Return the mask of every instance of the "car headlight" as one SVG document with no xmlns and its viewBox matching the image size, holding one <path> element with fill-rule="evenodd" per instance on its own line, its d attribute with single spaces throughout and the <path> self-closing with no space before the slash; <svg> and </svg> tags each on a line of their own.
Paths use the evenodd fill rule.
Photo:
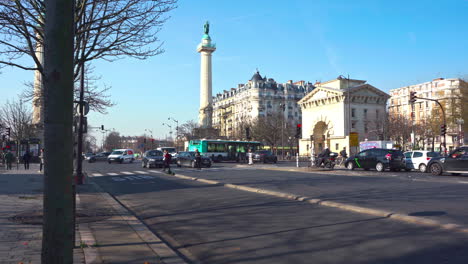
<svg viewBox="0 0 468 264">
<path fill-rule="evenodd" d="M 157 160 L 153 159 L 149 159 L 150 162 L 155 162 Z"/>
</svg>

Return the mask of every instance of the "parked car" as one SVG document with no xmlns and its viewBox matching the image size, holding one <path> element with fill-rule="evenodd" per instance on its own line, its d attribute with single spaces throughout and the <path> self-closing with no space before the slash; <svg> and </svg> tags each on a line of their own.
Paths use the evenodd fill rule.
<svg viewBox="0 0 468 264">
<path fill-rule="evenodd" d="M 186 166 L 194 168 L 196 167 L 195 151 L 189 151 L 187 152 L 179 152 L 177 156 L 176 161 L 178 167 Z M 212 166 L 212 160 L 208 157 L 202 155 L 202 162 L 201 166 L 203 167 L 207 167 L 208 168 Z"/>
<path fill-rule="evenodd" d="M 134 155 L 134 151 L 131 149 L 116 149 L 109 155 L 107 159 L 109 164 L 110 164 L 113 162 L 117 162 L 122 163 L 126 162 L 133 163 L 134 159 L 135 161 Z"/>
<path fill-rule="evenodd" d="M 386 149 L 375 148 L 362 151 L 355 155 L 350 157 L 346 160 L 344 164 L 347 169 L 352 170 L 356 168 L 362 168 L 366 170 L 373 168 L 380 172 L 388 169 L 394 171 L 399 171 L 406 168 L 404 155 L 402 151 L 391 149 Z"/>
<path fill-rule="evenodd" d="M 265 163 L 270 162 L 277 163 L 277 156 L 272 153 L 271 151 L 265 150 L 260 150 L 253 153 L 253 161 L 256 162 L 261 162 Z"/>
<path fill-rule="evenodd" d="M 431 159 L 432 158 L 440 156 L 439 153 L 436 152 L 420 150 L 415 150 L 417 151 L 409 151 L 404 153 L 406 162 L 406 168 L 405 170 L 409 171 L 412 169 L 416 169 L 420 171 L 421 172 L 428 172 L 427 167 L 428 163 Z"/>
<path fill-rule="evenodd" d="M 86 159 L 89 163 L 91 163 L 99 161 L 106 161 L 108 157 L 111 153 L 112 152 L 102 152 L 95 155 L 87 156 Z"/>
<path fill-rule="evenodd" d="M 163 152 L 159 150 L 150 150 L 146 152 L 145 152 L 142 159 L 142 167 L 144 168 L 159 167 L 163 167 Z"/>
<path fill-rule="evenodd" d="M 429 171 L 434 175 L 440 175 L 443 173 L 450 173 L 453 175 L 459 175 L 462 173 L 468 173 L 468 146 L 463 146 L 457 148 L 451 152 L 448 156 L 443 156 L 435 157 L 430 160 L 428 164 Z"/>
</svg>

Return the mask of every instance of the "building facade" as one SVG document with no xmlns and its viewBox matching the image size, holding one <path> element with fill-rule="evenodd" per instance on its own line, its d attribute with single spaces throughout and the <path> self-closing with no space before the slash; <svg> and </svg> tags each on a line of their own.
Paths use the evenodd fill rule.
<svg viewBox="0 0 468 264">
<path fill-rule="evenodd" d="M 311 91 L 314 87 L 312 84 L 304 81 L 294 82 L 291 80 L 285 83 L 277 83 L 273 78 L 261 77 L 258 70 L 246 84 L 239 84 L 237 88 L 232 88 L 229 90 L 225 90 L 213 97 L 213 126 L 220 130 L 220 135 L 229 138 L 246 138 L 242 134 L 244 133 L 245 125 L 259 117 L 266 117 L 269 115 L 283 111 L 285 120 L 293 124 L 301 123 L 301 110 L 297 103 L 306 93 Z"/>
<path fill-rule="evenodd" d="M 309 155 L 314 151 L 315 155 L 327 147 L 333 152 L 338 152 L 346 147 L 348 153 L 354 154 L 359 150 L 357 146 L 350 147 L 350 134 L 352 133 L 358 137 L 358 141 L 373 140 L 380 140 L 383 136 L 386 117 L 386 106 L 389 95 L 362 80 L 347 79 L 339 77 L 337 79 L 315 84 L 316 88 L 299 101 L 298 103 L 302 111 L 302 137 L 299 141 L 299 151 L 300 155 Z"/>
<path fill-rule="evenodd" d="M 448 150 L 461 144 L 468 144 L 467 139 L 468 126 L 467 122 L 468 104 L 468 83 L 460 79 L 456 78 L 447 79 L 439 78 L 428 82 L 412 85 L 390 90 L 389 113 L 390 120 L 407 120 L 407 124 L 414 125 L 411 130 L 415 132 L 408 144 L 414 140 L 418 148 L 431 149 L 434 143 L 434 150 L 440 150 L 440 146 L 444 139 L 440 135 L 440 127 L 443 123 L 442 112 L 438 103 L 433 101 L 418 98 L 414 104 L 414 112 L 409 102 L 410 96 L 410 92 L 415 92 L 417 97 L 430 99 L 439 101 L 444 109 L 447 126 L 446 142 Z"/>
</svg>

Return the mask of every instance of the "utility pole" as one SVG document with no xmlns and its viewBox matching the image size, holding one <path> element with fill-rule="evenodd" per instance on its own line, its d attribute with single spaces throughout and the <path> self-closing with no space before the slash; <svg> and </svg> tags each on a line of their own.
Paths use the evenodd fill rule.
<svg viewBox="0 0 468 264">
<path fill-rule="evenodd" d="M 45 152 L 43 214 L 43 230 L 41 263 L 54 264 L 73 263 L 73 251 L 74 243 L 73 238 L 74 228 L 72 179 L 73 169 L 73 134 L 72 130 L 73 116 L 73 78 L 74 24 L 74 0 L 45 0 L 45 18 L 44 59 L 44 70 L 43 75 L 45 120 L 44 121 L 44 140 Z"/>
</svg>

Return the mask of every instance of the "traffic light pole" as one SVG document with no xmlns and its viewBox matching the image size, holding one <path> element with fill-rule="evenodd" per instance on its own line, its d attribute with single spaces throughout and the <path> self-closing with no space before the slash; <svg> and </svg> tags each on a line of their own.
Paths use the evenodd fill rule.
<svg viewBox="0 0 468 264">
<path fill-rule="evenodd" d="M 444 109 L 442 104 L 436 99 L 424 98 L 415 96 L 416 99 L 420 99 L 425 100 L 432 101 L 436 102 L 439 106 L 442 112 L 443 122 L 443 126 L 446 127 L 446 118 Z M 447 150 L 446 145 L 446 134 L 444 131 L 443 136 L 443 143 L 444 153 L 445 155 Z"/>
</svg>

